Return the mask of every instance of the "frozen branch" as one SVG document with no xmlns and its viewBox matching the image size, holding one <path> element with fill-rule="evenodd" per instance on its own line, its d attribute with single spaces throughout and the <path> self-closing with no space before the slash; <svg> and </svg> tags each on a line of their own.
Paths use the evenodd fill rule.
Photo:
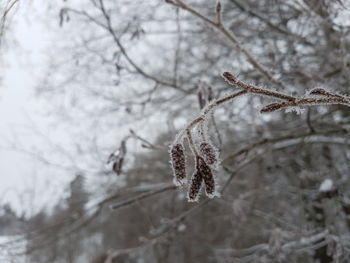
<svg viewBox="0 0 350 263">
<path fill-rule="evenodd" d="M 211 116 L 215 108 L 242 95 L 251 93 L 265 96 L 277 99 L 279 102 L 273 103 L 266 106 L 261 109 L 261 113 L 271 112 L 289 107 L 299 107 L 303 105 L 343 104 L 349 106 L 350 106 L 350 99 L 345 96 L 329 92 L 322 89 L 315 89 L 311 91 L 309 97 L 298 97 L 254 86 L 238 80 L 235 76 L 228 72 L 224 72 L 223 75 L 224 79 L 231 85 L 241 89 L 242 90 L 211 102 L 202 110 L 202 114 L 193 120 L 182 130 L 178 133 L 171 147 L 171 152 L 178 143 L 185 138 L 187 138 L 195 163 L 195 172 L 192 176 L 189 191 L 189 201 L 197 201 L 203 181 L 204 180 L 206 189 L 213 187 L 211 185 L 215 185 L 210 166 L 214 164 L 209 162 L 204 153 L 197 151 L 197 146 L 192 137 L 192 130 L 197 126 L 201 130 L 206 130 L 208 116 Z M 226 160 L 241 154 L 247 152 L 253 148 L 272 141 L 265 139 L 261 141 L 249 146 L 244 149 L 225 159 Z M 206 145 L 210 148 L 216 149 L 214 148 L 204 135 L 201 144 Z M 175 176 L 177 174 L 174 166 L 174 162 L 172 162 Z M 288 138 L 279 138 L 283 140 L 288 139 L 295 139 L 294 137 Z M 216 195 L 206 193 L 210 198 Z M 181 180 L 183 182 L 185 178 L 185 174 Z M 218 163 L 216 156 L 215 159 L 215 163 Z M 316 96 L 323 96 L 322 98 L 314 97 Z M 210 149 L 209 152 L 216 152 Z M 199 167 L 205 167 L 202 169 Z"/>
<path fill-rule="evenodd" d="M 322 89 L 315 89 L 310 92 L 311 95 L 320 95 L 325 97 L 320 98 L 314 97 L 299 97 L 287 95 L 282 93 L 261 88 L 243 82 L 238 80 L 235 76 L 228 72 L 224 72 L 223 75 L 224 78 L 230 85 L 235 86 L 244 90 L 248 93 L 252 93 L 275 98 L 281 100 L 285 100 L 285 102 L 273 103 L 268 105 L 261 109 L 262 113 L 266 112 L 270 112 L 282 109 L 288 107 L 298 107 L 304 105 L 316 105 L 339 104 L 343 104 L 350 107 L 350 99 L 349 97 L 337 94 L 334 94 Z"/>
</svg>

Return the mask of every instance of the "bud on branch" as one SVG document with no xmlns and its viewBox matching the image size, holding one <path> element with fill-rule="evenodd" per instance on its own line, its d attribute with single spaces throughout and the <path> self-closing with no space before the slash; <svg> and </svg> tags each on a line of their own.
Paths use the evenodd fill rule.
<svg viewBox="0 0 350 263">
<path fill-rule="evenodd" d="M 220 1 L 217 1 L 216 6 L 216 21 L 217 25 L 221 25 L 222 21 L 221 23 L 221 13 L 222 7 Z"/>
</svg>

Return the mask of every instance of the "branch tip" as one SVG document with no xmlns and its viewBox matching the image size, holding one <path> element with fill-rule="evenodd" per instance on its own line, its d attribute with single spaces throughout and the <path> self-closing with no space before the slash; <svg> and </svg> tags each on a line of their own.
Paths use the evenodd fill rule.
<svg viewBox="0 0 350 263">
<path fill-rule="evenodd" d="M 221 11 L 222 9 L 221 2 L 218 0 L 216 4 L 216 21 L 218 25 L 221 25 Z"/>
<path fill-rule="evenodd" d="M 224 72 L 222 75 L 224 79 L 230 83 L 235 83 L 237 79 L 236 78 L 234 75 L 229 72 Z"/>
</svg>

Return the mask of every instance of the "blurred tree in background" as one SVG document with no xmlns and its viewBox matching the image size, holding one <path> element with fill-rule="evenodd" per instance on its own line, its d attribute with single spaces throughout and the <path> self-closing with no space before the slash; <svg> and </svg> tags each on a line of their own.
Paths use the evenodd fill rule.
<svg viewBox="0 0 350 263">
<path fill-rule="evenodd" d="M 26 253 L 30 262 L 245 262 L 349 262 L 350 258 L 350 146 L 350 108 L 346 105 L 301 106 L 290 112 L 283 110 L 264 114 L 258 113 L 263 106 L 277 101 L 252 94 L 247 94 L 218 107 L 209 122 L 209 134 L 214 145 L 219 149 L 221 164 L 215 172 L 221 198 L 209 199 L 203 195 L 198 203 L 187 203 L 186 188 L 178 189 L 173 185 L 168 150 L 178 131 L 200 115 L 201 110 L 212 101 L 237 91 L 222 79 L 221 74 L 227 70 L 243 81 L 262 88 L 300 97 L 317 88 L 337 94 L 350 94 L 350 38 L 349 1 L 319 0 L 222 0 L 219 6 L 215 1 L 141 0 L 127 1 L 91 0 L 87 1 L 65 1 L 60 9 L 58 23 L 65 37 L 52 51 L 52 61 L 37 91 L 41 96 L 52 101 L 52 109 L 59 124 L 67 129 L 74 143 L 64 152 L 65 158 L 61 165 L 76 176 L 69 186 L 68 195 L 49 212 L 42 211 L 28 220 L 25 227 L 27 244 Z M 188 171 L 192 172 L 193 161 L 188 157 Z M 105 167 L 109 154 L 112 167 Z"/>
</svg>

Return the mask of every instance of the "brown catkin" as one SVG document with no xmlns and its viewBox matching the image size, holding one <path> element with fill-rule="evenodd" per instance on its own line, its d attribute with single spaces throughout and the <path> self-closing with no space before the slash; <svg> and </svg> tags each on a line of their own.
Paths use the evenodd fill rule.
<svg viewBox="0 0 350 263">
<path fill-rule="evenodd" d="M 200 153 L 201 155 L 204 159 L 207 164 L 212 165 L 216 163 L 217 161 L 217 152 L 215 148 L 210 144 L 206 142 L 202 142 L 200 145 Z"/>
<path fill-rule="evenodd" d="M 184 147 L 182 144 L 178 143 L 178 144 L 173 145 L 170 150 L 170 152 L 171 162 L 175 178 L 175 183 L 180 185 L 184 184 L 184 180 L 186 179 L 186 160 L 185 156 Z"/>
<path fill-rule="evenodd" d="M 312 90 L 311 90 L 309 94 L 314 95 L 324 95 L 326 96 L 330 94 L 325 90 L 321 88 L 316 88 Z"/>
<path fill-rule="evenodd" d="M 273 103 L 263 107 L 260 111 L 261 113 L 272 112 L 280 109 L 285 106 L 285 103 L 281 102 L 283 103 Z"/>
<path fill-rule="evenodd" d="M 203 179 L 202 175 L 198 170 L 192 175 L 191 182 L 188 193 L 188 200 L 191 201 L 197 201 L 198 199 L 199 194 L 201 187 Z"/>
<path fill-rule="evenodd" d="M 215 182 L 213 174 L 210 168 L 207 164 L 202 158 L 198 158 L 197 165 L 197 173 L 201 174 L 202 179 L 203 178 L 205 185 L 206 194 L 209 196 L 213 196 L 215 193 Z"/>
</svg>

